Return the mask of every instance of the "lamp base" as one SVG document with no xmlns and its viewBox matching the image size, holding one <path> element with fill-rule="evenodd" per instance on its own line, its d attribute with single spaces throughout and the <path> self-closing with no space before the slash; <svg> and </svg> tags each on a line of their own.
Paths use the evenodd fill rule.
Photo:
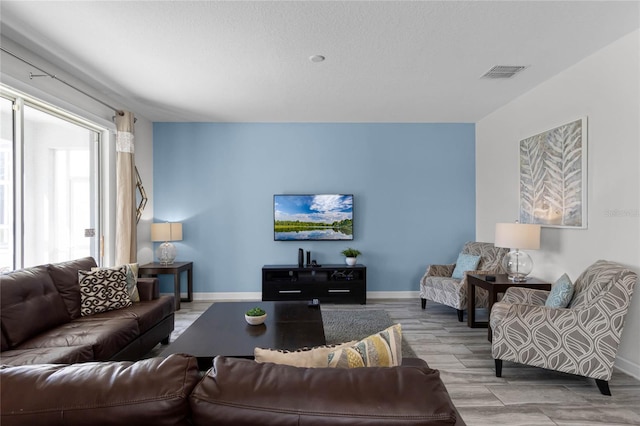
<svg viewBox="0 0 640 426">
<path fill-rule="evenodd" d="M 527 253 L 517 250 L 510 251 L 503 259 L 503 266 L 510 280 L 514 282 L 526 282 L 528 273 L 529 275 L 533 269 L 533 262 L 530 256 Z"/>
<path fill-rule="evenodd" d="M 165 242 L 160 245 L 156 251 L 156 254 L 161 265 L 165 266 L 173 264 L 176 257 L 177 251 L 175 247 L 171 242 Z"/>
<path fill-rule="evenodd" d="M 527 276 L 521 275 L 515 275 L 511 276 L 511 275 L 507 278 L 513 282 L 526 282 L 527 280 Z"/>
</svg>

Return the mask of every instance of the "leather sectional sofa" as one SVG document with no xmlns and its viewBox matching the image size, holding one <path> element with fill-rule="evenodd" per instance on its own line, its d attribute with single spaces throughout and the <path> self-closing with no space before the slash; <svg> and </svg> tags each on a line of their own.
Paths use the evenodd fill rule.
<svg viewBox="0 0 640 426">
<path fill-rule="evenodd" d="M 258 363 L 252 360 L 220 357 L 214 359 L 213 368 L 201 377 L 195 357 L 187 355 L 171 355 L 166 358 L 152 358 L 135 362 L 103 362 L 63 365 L 0 366 L 0 393 L 1 422 L 3 426 L 40 425 L 55 426 L 168 425 L 264 426 L 379 425 L 428 426 L 465 424 L 457 412 L 437 371 L 430 369 L 424 361 L 416 358 L 405 359 L 400 367 L 372 367 L 347 369 L 295 367 L 270 363 Z"/>
<path fill-rule="evenodd" d="M 157 278 L 138 279 L 138 291 L 141 301 L 124 308 L 81 317 L 81 300 L 78 270 L 88 271 L 96 266 L 95 259 L 88 257 L 72 261 L 31 267 L 0 276 L 0 310 L 1 344 L 0 363 L 8 365 L 55 363 L 69 364 L 91 361 L 114 360 L 136 360 L 142 357 L 161 341 L 167 343 L 174 326 L 174 296 L 160 296 Z"/>
</svg>

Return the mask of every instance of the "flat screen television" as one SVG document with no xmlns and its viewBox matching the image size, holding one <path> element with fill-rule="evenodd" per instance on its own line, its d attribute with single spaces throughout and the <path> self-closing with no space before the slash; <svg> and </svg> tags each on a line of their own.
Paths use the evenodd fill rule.
<svg viewBox="0 0 640 426">
<path fill-rule="evenodd" d="M 353 195 L 335 194 L 308 194 L 304 195 L 284 194 L 276 194 L 274 198 L 274 241 L 318 241 L 353 240 Z"/>
</svg>

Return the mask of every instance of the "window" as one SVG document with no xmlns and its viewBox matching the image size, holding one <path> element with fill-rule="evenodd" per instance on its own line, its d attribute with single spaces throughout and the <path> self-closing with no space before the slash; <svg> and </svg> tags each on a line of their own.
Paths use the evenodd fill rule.
<svg viewBox="0 0 640 426">
<path fill-rule="evenodd" d="M 99 198 L 99 156 L 101 135 L 104 130 L 82 121 L 50 106 L 16 96 L 12 99 L 2 99 L 2 119 L 5 124 L 5 107 L 14 112 L 10 121 L 18 131 L 8 136 L 7 156 L 12 160 L 3 162 L 5 135 L 4 124 L 0 146 L 0 172 L 6 169 L 16 170 L 15 181 L 10 178 L 5 182 L 0 174 L 0 269 L 11 269 L 74 259 L 90 255 L 99 260 L 100 213 Z M 15 226 L 3 226 L 2 217 L 11 217 L 15 211 Z M 15 152 L 13 157 L 8 149 L 15 145 Z M 3 238 L 3 233 L 7 233 L 6 242 Z"/>
<path fill-rule="evenodd" d="M 14 264 L 13 233 L 13 210 L 13 131 L 12 120 L 13 110 L 13 105 L 11 101 L 4 98 L 0 98 L 0 210 L 0 273 L 13 269 Z"/>
</svg>

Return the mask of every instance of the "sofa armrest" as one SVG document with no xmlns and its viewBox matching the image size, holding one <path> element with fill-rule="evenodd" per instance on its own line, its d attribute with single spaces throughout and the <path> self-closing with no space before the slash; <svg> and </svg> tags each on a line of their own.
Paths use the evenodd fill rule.
<svg viewBox="0 0 640 426">
<path fill-rule="evenodd" d="M 536 289 L 532 289 L 520 287 L 509 287 L 505 293 L 502 302 L 514 304 L 522 304 L 535 305 L 539 306 L 544 305 L 549 294 L 549 291 Z"/>
<path fill-rule="evenodd" d="M 158 278 L 153 277 L 151 278 L 137 278 L 137 286 L 141 301 L 148 301 L 158 299 L 160 295 L 159 286 L 159 282 Z"/>
<path fill-rule="evenodd" d="M 444 265 L 429 265 L 426 271 L 421 280 L 421 284 L 424 285 L 425 281 L 428 277 L 451 277 L 456 264 L 446 264 Z"/>
</svg>

